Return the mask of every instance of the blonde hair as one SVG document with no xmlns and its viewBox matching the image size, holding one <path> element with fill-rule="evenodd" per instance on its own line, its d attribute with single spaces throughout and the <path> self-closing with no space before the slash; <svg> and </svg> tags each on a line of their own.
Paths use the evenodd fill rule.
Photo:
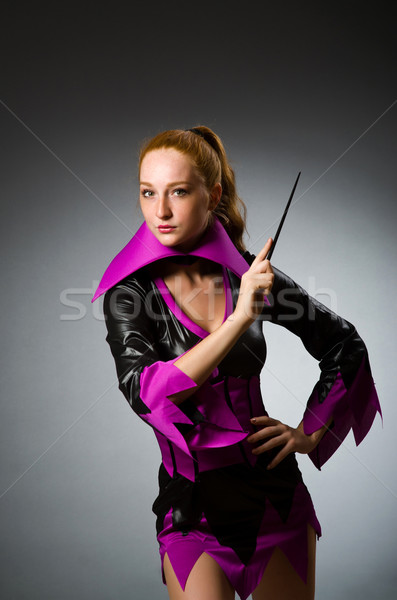
<svg viewBox="0 0 397 600">
<path fill-rule="evenodd" d="M 228 161 L 225 149 L 221 140 L 211 129 L 205 126 L 197 126 L 190 130 L 183 130 L 177 129 L 161 132 L 152 138 L 144 142 L 140 150 L 139 161 L 139 172 L 144 157 L 148 152 L 163 148 L 172 148 L 184 154 L 189 156 L 201 176 L 208 191 L 212 190 L 216 183 L 221 183 L 222 193 L 220 201 L 210 215 L 210 223 L 215 213 L 238 250 L 243 253 L 246 249 L 243 240 L 244 231 L 246 231 L 246 206 L 237 193 L 234 172 Z"/>
</svg>

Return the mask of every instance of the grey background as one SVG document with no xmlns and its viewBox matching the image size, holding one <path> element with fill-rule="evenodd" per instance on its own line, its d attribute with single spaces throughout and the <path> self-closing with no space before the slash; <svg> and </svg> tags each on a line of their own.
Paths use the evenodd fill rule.
<svg viewBox="0 0 397 600">
<path fill-rule="evenodd" d="M 303 175 L 272 262 L 355 325 L 367 344 L 384 415 L 384 425 L 378 416 L 370 433 L 358 449 L 351 436 L 319 473 L 304 455 L 298 459 L 324 531 L 318 546 L 318 599 L 395 599 L 396 581 L 395 367 L 396 155 L 395 3 L 377 2 L 214 2 L 197 4 L 173 1 L 166 3 L 28 3 L 2 8 L 1 91 L 2 360 L 0 441 L 1 597 L 8 599 L 159 599 L 168 597 L 161 580 L 151 504 L 156 494 L 156 475 L 160 457 L 152 432 L 135 416 L 117 388 L 114 364 L 106 343 L 101 300 L 92 305 L 89 301 L 105 267 L 143 222 L 137 208 L 136 158 L 141 140 L 166 128 L 209 125 L 222 137 L 236 173 L 239 191 L 248 206 L 248 249 L 257 253 L 275 229 L 298 171 Z M 299 423 L 307 398 L 318 376 L 318 364 L 306 354 L 299 340 L 268 323 L 269 356 L 261 383 L 268 412 L 292 425 Z"/>
</svg>

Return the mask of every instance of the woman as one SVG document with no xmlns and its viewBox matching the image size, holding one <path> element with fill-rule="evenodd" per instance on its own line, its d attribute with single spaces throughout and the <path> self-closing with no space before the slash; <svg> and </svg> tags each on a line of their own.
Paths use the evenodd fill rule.
<svg viewBox="0 0 397 600">
<path fill-rule="evenodd" d="M 120 389 L 136 413 L 153 428 L 163 456 L 159 474 L 159 494 L 154 504 L 163 575 L 171 600 L 230 600 L 236 593 L 244 600 L 252 593 L 254 600 L 308 600 L 314 597 L 315 543 L 322 532 L 295 458 L 295 452 L 308 454 L 318 468 L 330 457 L 352 427 L 357 445 L 364 438 L 380 408 L 372 378 L 366 348 L 353 326 L 310 297 L 304 290 L 265 260 L 272 243 L 270 238 L 256 257 L 246 251 L 242 241 L 245 224 L 245 207 L 237 195 L 234 176 L 220 138 L 207 127 L 162 132 L 142 146 L 139 165 L 140 203 L 145 222 L 107 268 L 93 299 L 103 294 L 108 342 L 116 364 Z M 268 416 L 262 403 L 259 375 L 267 355 L 262 329 L 263 319 L 281 325 L 300 337 L 305 347 L 320 362 L 321 376 L 311 395 L 301 423 L 295 429 Z"/>
</svg>

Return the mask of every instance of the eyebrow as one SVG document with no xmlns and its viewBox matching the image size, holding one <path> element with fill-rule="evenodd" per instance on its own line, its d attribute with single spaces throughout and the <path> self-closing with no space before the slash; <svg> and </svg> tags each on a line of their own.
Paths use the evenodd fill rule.
<svg viewBox="0 0 397 600">
<path fill-rule="evenodd" d="M 170 187 L 177 185 L 182 185 L 180 184 L 187 185 L 191 185 L 191 182 L 185 181 L 177 181 L 175 182 L 171 182 L 167 185 Z M 140 184 L 141 185 L 153 186 L 154 185 L 149 182 L 147 182 L 141 181 Z"/>
</svg>

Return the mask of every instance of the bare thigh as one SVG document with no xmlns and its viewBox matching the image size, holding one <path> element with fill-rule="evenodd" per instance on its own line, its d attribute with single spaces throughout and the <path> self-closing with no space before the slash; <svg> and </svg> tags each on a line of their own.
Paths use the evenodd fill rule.
<svg viewBox="0 0 397 600">
<path fill-rule="evenodd" d="M 312 527 L 308 525 L 308 575 L 306 585 L 302 580 L 282 551 L 277 547 L 273 553 L 260 583 L 252 595 L 253 600 L 314 600 L 315 588 L 315 564 L 316 542 L 316 533 Z"/>
<path fill-rule="evenodd" d="M 167 554 L 165 554 L 163 566 L 170 600 L 234 600 L 235 593 L 233 588 L 222 569 L 212 557 L 205 553 L 203 553 L 196 562 L 189 575 L 183 592 L 171 564 Z"/>
</svg>

